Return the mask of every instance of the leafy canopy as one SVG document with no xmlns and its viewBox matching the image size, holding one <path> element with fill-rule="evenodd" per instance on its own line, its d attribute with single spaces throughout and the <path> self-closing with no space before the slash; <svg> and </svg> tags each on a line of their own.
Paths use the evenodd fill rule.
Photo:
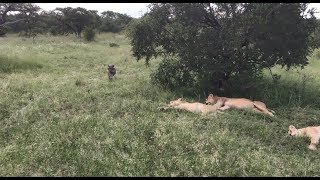
<svg viewBox="0 0 320 180">
<path fill-rule="evenodd" d="M 97 11 L 95 10 L 87 10 L 84 8 L 80 8 L 82 7 L 74 8 L 69 7 L 65 8 L 57 8 L 55 9 L 56 17 L 61 23 L 65 25 L 74 32 L 77 37 L 81 37 L 81 33 L 85 28 L 86 27 L 94 26 L 94 25 L 97 20 Z"/>
<path fill-rule="evenodd" d="M 308 60 L 306 56 L 315 48 L 311 35 L 316 26 L 316 19 L 313 14 L 313 10 L 307 11 L 307 4 L 303 3 L 155 3 L 150 5 L 150 12 L 140 19 L 131 22 L 130 27 L 127 34 L 130 39 L 132 47 L 133 55 L 138 60 L 145 58 L 147 65 L 151 58 L 161 56 L 170 59 L 169 57 L 174 57 L 178 59 L 179 68 L 184 70 L 175 72 L 192 74 L 195 82 L 207 80 L 208 82 L 222 78 L 226 80 L 233 77 L 245 74 L 248 76 L 259 76 L 264 68 L 270 68 L 276 65 L 280 65 L 289 69 L 292 67 L 303 67 L 308 64 Z M 162 76 L 159 69 L 155 76 Z M 167 82 L 158 82 L 163 85 Z"/>
</svg>

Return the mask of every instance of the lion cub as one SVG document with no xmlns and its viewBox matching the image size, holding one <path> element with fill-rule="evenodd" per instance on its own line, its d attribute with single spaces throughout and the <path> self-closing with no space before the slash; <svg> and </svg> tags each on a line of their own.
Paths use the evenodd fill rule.
<svg viewBox="0 0 320 180">
<path fill-rule="evenodd" d="M 298 137 L 301 136 L 306 136 L 310 138 L 311 140 L 311 142 L 309 146 L 307 147 L 311 150 L 316 150 L 316 147 L 319 141 L 320 135 L 320 126 L 309 126 L 304 128 L 298 129 L 294 128 L 296 127 L 292 125 L 289 126 L 289 132 L 288 130 L 289 135 Z"/>
<path fill-rule="evenodd" d="M 218 111 L 219 106 L 215 106 L 207 105 L 202 103 L 196 102 L 192 103 L 182 100 L 182 98 L 179 98 L 179 99 L 172 101 L 171 100 L 168 106 L 170 108 L 185 110 L 190 112 L 197 113 L 201 113 L 202 115 L 206 115 L 211 113 L 215 115 Z"/>
<path fill-rule="evenodd" d="M 265 103 L 264 103 L 260 101 L 254 101 L 244 98 L 231 98 L 214 96 L 213 94 L 209 94 L 209 95 L 205 102 L 206 104 L 210 104 L 215 105 L 220 107 L 219 110 L 236 109 L 251 109 L 257 112 L 259 112 L 267 114 L 271 116 L 273 116 L 274 111 L 271 110 L 266 107 Z"/>
</svg>

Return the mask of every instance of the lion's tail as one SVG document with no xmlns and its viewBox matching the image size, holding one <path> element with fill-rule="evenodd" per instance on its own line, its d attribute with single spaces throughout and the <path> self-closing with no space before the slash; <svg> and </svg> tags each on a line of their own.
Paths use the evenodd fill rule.
<svg viewBox="0 0 320 180">
<path fill-rule="evenodd" d="M 253 101 L 253 105 L 259 110 L 265 113 L 271 115 L 269 116 L 274 116 L 273 113 L 276 113 L 272 110 L 268 109 L 264 107 L 262 107 L 258 104 L 254 102 Z"/>
</svg>

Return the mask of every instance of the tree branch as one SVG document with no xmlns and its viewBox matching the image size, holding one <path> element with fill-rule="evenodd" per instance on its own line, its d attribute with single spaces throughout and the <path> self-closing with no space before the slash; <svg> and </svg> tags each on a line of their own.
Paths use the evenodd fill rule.
<svg viewBox="0 0 320 180">
<path fill-rule="evenodd" d="M 7 14 L 11 9 L 12 5 L 11 5 L 7 7 L 2 14 L 1 17 L 0 25 L 4 24 L 6 22 L 6 18 Z"/>
<path fill-rule="evenodd" d="M 22 19 L 21 19 L 10 22 L 6 22 L 2 24 L 0 24 L 0 27 L 5 26 L 7 25 L 16 23 L 27 19 L 24 19 L 26 18 Z"/>
<path fill-rule="evenodd" d="M 210 8 L 210 4 L 208 5 L 211 17 L 208 16 L 210 15 L 205 11 L 202 11 L 203 17 L 206 19 L 202 22 L 214 28 L 221 28 L 221 25 L 220 24 L 215 17 L 212 17 L 214 14 L 214 13 L 211 7 Z M 206 7 L 203 2 L 202 5 L 205 8 Z"/>
</svg>

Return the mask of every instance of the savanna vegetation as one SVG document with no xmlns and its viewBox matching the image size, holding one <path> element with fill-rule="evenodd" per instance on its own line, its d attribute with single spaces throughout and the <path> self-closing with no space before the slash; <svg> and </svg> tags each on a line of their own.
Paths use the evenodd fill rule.
<svg viewBox="0 0 320 180">
<path fill-rule="evenodd" d="M 138 60 L 144 58 L 147 65 L 151 58 L 161 57 L 165 59 L 158 70 L 154 75 L 154 83 L 169 89 L 197 87 L 202 90 L 209 90 L 217 92 L 225 84 L 233 79 L 248 81 L 261 77 L 263 69 L 269 69 L 272 75 L 271 68 L 278 65 L 288 69 L 292 67 L 303 67 L 308 64 L 307 56 L 317 45 L 315 38 L 312 34 L 317 26 L 317 22 L 312 10 L 307 11 L 307 4 L 303 3 L 183 3 L 153 3 L 150 7 L 150 12 L 138 20 L 132 21 L 128 35 L 132 47 L 133 55 Z M 170 71 L 172 67 L 176 71 Z"/>
<path fill-rule="evenodd" d="M 200 115 L 176 110 L 158 111 L 158 107 L 180 97 L 193 102 L 197 101 L 204 102 L 206 96 L 213 91 L 205 88 L 199 90 L 200 86 L 186 87 L 171 89 L 154 82 L 156 74 L 165 62 L 173 66 L 166 66 L 174 76 L 176 62 L 181 62 L 177 56 L 155 56 L 147 67 L 143 61 L 136 61 L 131 39 L 123 32 L 105 32 L 97 33 L 92 41 L 83 40 L 84 32 L 78 34 L 69 29 L 72 35 L 55 35 L 48 33 L 38 34 L 35 40 L 12 32 L 7 32 L 0 40 L 0 176 L 7 176 L 318 176 L 320 163 L 317 159 L 320 154 L 319 150 L 311 151 L 307 148 L 310 139 L 289 137 L 287 133 L 290 124 L 300 127 L 319 125 L 320 109 L 320 49 L 311 48 L 302 63 L 304 68 L 300 68 L 300 61 L 291 60 L 299 64 L 286 70 L 279 64 L 260 69 L 260 78 L 252 80 L 256 87 L 243 90 L 240 83 L 233 83 L 228 90 L 232 97 L 244 97 L 265 102 L 275 112 L 275 118 L 245 110 L 241 111 L 231 110 L 217 117 Z M 115 64 L 117 74 L 113 82 L 107 79 L 107 64 Z M 82 29 L 89 34 L 96 27 L 91 26 Z M 235 76 L 240 82 L 247 77 Z M 131 23 L 135 24 L 146 19 L 142 18 Z M 317 37 L 317 32 L 313 31 L 310 36 Z"/>
<path fill-rule="evenodd" d="M 80 7 L 76 8 L 67 7 L 65 8 L 57 8 L 51 11 L 47 11 L 43 10 L 38 6 L 33 3 L 0 3 L 0 36 L 3 36 L 7 33 L 14 32 L 26 37 L 33 37 L 39 34 L 64 35 L 73 34 L 80 39 L 82 33 L 86 28 L 90 28 L 94 29 L 98 32 L 110 32 L 117 33 L 125 29 L 124 28 L 133 18 L 127 15 L 111 11 L 106 11 L 99 13 L 95 10 L 89 10 Z"/>
</svg>

